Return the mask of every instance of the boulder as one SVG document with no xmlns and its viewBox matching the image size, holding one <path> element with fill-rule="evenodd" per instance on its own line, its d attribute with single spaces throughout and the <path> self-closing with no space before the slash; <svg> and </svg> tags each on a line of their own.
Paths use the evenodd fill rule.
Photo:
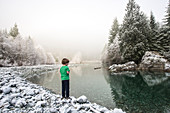
<svg viewBox="0 0 170 113">
<path fill-rule="evenodd" d="M 128 62 L 124 64 L 114 64 L 108 68 L 113 72 L 117 72 L 124 71 L 135 71 L 137 67 L 137 63 L 136 65 L 134 61 L 130 61 L 132 62 Z"/>
<path fill-rule="evenodd" d="M 170 66 L 170 64 L 167 59 L 164 58 L 164 56 L 162 56 L 158 53 L 153 51 L 147 51 L 143 57 L 142 56 L 142 60 L 140 64 L 139 65 L 139 70 L 152 71 L 168 71 L 170 72 L 169 64 Z"/>
<path fill-rule="evenodd" d="M 2 88 L 4 94 L 7 94 L 11 92 L 11 88 L 7 86 L 6 86 Z"/>
<path fill-rule="evenodd" d="M 77 102 L 81 104 L 84 103 L 88 102 L 87 101 L 87 97 L 83 95 L 81 96 L 78 98 L 77 97 Z"/>
</svg>

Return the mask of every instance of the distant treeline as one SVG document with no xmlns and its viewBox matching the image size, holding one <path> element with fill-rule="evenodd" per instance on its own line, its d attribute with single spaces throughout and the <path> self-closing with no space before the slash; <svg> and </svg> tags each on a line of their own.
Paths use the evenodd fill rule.
<svg viewBox="0 0 170 113">
<path fill-rule="evenodd" d="M 30 36 L 25 38 L 23 38 L 20 34 L 16 24 L 15 24 L 13 28 L 12 27 L 10 31 L 8 34 L 7 30 L 1 30 L 0 33 L 0 66 L 14 66 L 31 65 L 48 64 L 55 64 L 55 60 L 52 54 L 50 53 L 46 53 L 44 49 L 40 46 L 36 46 L 34 43 L 34 42 Z"/>
</svg>

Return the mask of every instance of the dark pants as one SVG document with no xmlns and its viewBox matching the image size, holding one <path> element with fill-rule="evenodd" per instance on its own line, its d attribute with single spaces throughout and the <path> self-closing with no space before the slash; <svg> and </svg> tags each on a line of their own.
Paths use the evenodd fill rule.
<svg viewBox="0 0 170 113">
<path fill-rule="evenodd" d="M 62 80 L 62 97 L 64 98 L 65 97 L 69 97 L 69 80 Z M 66 94 L 66 95 L 65 96 L 65 94 Z"/>
</svg>

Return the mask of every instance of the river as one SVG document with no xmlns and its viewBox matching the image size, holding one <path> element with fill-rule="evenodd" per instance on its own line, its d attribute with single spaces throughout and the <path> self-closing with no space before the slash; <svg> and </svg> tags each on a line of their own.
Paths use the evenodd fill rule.
<svg viewBox="0 0 170 113">
<path fill-rule="evenodd" d="M 100 67 L 100 64 L 78 64 L 80 65 L 70 66 L 71 73 L 70 74 L 70 95 L 77 97 L 84 95 L 91 101 L 111 109 L 114 109 L 115 107 L 120 108 L 127 112 L 147 113 L 166 113 L 170 112 L 170 77 L 167 73 L 145 72 L 138 72 L 113 74 L 109 73 L 106 69 L 100 69 L 94 70 L 94 67 Z M 58 94 L 61 94 L 61 81 L 60 77 L 59 70 L 55 70 L 57 71 L 52 71 L 42 74 L 38 76 L 34 76 L 26 79 L 33 83 L 38 84 L 52 90 L 53 91 Z"/>
</svg>

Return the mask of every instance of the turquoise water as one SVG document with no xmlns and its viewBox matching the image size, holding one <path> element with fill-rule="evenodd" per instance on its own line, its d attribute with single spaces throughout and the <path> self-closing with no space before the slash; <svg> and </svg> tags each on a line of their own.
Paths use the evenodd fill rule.
<svg viewBox="0 0 170 113">
<path fill-rule="evenodd" d="M 90 101 L 104 106 L 108 108 L 113 109 L 116 107 L 120 108 L 127 112 L 132 113 L 134 112 L 139 113 L 166 113 L 170 112 L 170 78 L 167 74 L 163 73 L 139 72 L 116 74 L 110 73 L 105 69 L 100 69 L 94 70 L 94 67 L 97 67 L 101 65 L 99 64 L 82 64 L 84 65 L 79 65 L 72 67 L 70 67 L 71 72 L 70 75 L 70 86 L 71 84 L 70 91 L 71 95 L 78 97 L 82 95 L 85 95 Z M 61 94 L 61 82 L 60 77 L 59 70 L 58 70 L 46 73 L 39 76 L 35 76 L 27 79 L 32 82 L 43 86 L 49 89 L 50 89 L 58 94 Z"/>
</svg>

